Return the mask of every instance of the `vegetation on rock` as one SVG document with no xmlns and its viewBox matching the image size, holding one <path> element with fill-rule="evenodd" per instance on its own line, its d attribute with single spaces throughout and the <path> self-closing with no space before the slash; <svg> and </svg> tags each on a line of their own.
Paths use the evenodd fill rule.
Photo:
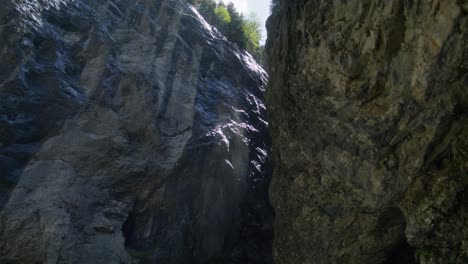
<svg viewBox="0 0 468 264">
<path fill-rule="evenodd" d="M 254 56 L 257 61 L 262 62 L 263 60 L 263 46 L 260 45 L 261 35 L 262 35 L 261 26 L 254 15 L 247 17 L 237 11 L 233 3 L 232 2 L 226 5 L 222 2 L 218 2 L 214 0 L 190 0 L 189 2 L 195 6 L 200 13 L 207 21 L 209 23 L 214 26 L 230 40 L 238 45 L 241 49 L 245 49 Z"/>
</svg>

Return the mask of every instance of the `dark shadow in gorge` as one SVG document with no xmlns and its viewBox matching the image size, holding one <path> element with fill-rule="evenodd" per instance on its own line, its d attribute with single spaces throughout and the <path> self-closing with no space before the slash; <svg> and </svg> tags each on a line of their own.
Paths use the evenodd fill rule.
<svg viewBox="0 0 468 264">
<path fill-rule="evenodd" d="M 391 237 L 398 237 L 397 243 L 393 245 L 383 254 L 384 258 L 384 264 L 394 264 L 392 263 L 411 264 L 418 263 L 415 254 L 415 248 L 408 244 L 405 234 L 406 225 L 406 221 L 402 212 L 399 207 L 390 207 L 384 212 L 382 214 L 379 219 L 379 229 L 382 233 L 391 234 Z M 385 235 L 381 237 L 385 238 Z"/>
</svg>

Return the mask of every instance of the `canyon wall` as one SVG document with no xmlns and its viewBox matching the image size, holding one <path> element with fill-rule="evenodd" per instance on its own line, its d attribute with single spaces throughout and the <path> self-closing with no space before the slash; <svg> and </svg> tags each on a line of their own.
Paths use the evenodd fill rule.
<svg viewBox="0 0 468 264">
<path fill-rule="evenodd" d="M 184 1 L 164 0 L 72 0 L 24 1 L 4 0 L 0 8 L 0 183 L 0 263 L 267 263 L 271 262 L 272 217 L 267 190 L 270 174 L 268 125 L 262 98 L 267 75 L 252 57 L 227 40 Z"/>
<path fill-rule="evenodd" d="M 271 189 L 272 202 L 276 211 L 274 254 L 276 263 L 306 264 L 369 263 L 468 263 L 468 46 L 468 2 L 461 0 L 397 0 L 392 1 L 348 0 L 321 1 L 317 0 L 274 1 L 273 13 L 268 23 L 269 37 L 267 43 L 269 82 L 267 90 L 267 106 L 271 122 L 273 142 L 273 157 L 276 163 Z"/>
</svg>

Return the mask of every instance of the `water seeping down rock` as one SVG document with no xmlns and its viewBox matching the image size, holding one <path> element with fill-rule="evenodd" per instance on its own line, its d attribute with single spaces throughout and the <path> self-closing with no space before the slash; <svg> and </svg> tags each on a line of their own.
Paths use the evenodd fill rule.
<svg viewBox="0 0 468 264">
<path fill-rule="evenodd" d="M 269 82 L 267 89 L 267 106 L 271 123 L 275 168 L 271 189 L 271 197 L 275 210 L 274 260 L 277 264 L 402 263 L 468 263 L 468 2 L 463 0 L 396 0 L 392 1 L 350 0 L 321 1 L 315 0 L 277 0 L 268 24 L 269 36 L 267 43 Z"/>
<path fill-rule="evenodd" d="M 269 206 L 267 187 L 270 175 L 269 140 L 262 96 L 267 75 L 251 56 L 240 50 L 204 21 L 193 8 L 184 1 L 164 0 L 38 0 L 24 1 L 4 0 L 0 7 L 0 148 L 0 263 L 267 263 L 271 262 L 272 212 Z"/>
</svg>

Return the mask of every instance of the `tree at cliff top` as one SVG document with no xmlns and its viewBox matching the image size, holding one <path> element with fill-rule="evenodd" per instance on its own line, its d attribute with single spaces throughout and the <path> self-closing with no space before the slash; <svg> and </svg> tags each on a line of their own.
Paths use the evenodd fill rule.
<svg viewBox="0 0 468 264">
<path fill-rule="evenodd" d="M 221 32 L 231 41 L 237 44 L 241 49 L 245 49 L 254 56 L 257 61 L 262 62 L 263 60 L 263 46 L 260 46 L 261 32 L 261 28 L 260 24 L 255 16 L 251 16 L 247 18 L 242 14 L 239 13 L 232 2 L 226 5 L 224 3 L 213 0 L 189 0 L 189 2 L 193 4 L 207 21 L 214 26 Z"/>
</svg>

